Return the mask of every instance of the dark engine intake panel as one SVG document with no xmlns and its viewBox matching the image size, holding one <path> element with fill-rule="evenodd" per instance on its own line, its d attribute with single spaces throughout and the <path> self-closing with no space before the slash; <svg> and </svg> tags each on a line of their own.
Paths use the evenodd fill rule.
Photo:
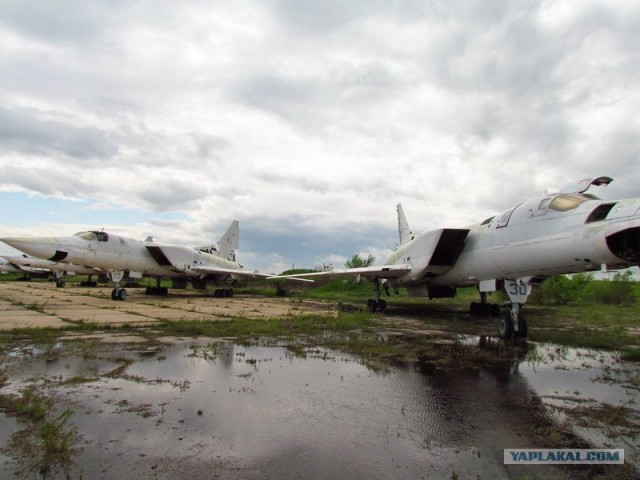
<svg viewBox="0 0 640 480">
<path fill-rule="evenodd" d="M 611 235 L 606 238 L 607 245 L 611 252 L 618 257 L 626 261 L 637 265 L 640 264 L 640 227 L 633 227 L 621 231 Z"/>
<path fill-rule="evenodd" d="M 68 252 L 61 251 L 56 249 L 56 253 L 48 260 L 55 262 L 60 262 L 64 260 L 68 256 Z"/>
</svg>

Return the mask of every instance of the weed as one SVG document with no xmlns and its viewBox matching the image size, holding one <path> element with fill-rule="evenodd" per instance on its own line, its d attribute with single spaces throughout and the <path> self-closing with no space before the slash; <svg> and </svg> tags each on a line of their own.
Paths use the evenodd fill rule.
<svg viewBox="0 0 640 480">
<path fill-rule="evenodd" d="M 5 449 L 5 453 L 15 456 L 27 472 L 37 472 L 44 478 L 55 475 L 60 470 L 64 471 L 67 475 L 73 463 L 73 457 L 79 451 L 75 446 L 79 439 L 76 428 L 66 425 L 73 412 L 69 409 L 52 418 L 50 412 L 53 406 L 53 399 L 44 395 L 33 385 L 23 390 L 21 396 L 0 396 L 0 407 L 5 413 L 17 416 L 20 421 L 27 425 L 24 429 L 13 434 L 9 448 Z"/>
</svg>

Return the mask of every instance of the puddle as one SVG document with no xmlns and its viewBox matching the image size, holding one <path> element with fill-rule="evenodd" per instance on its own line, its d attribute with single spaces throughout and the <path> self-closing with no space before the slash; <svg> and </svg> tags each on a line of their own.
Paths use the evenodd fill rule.
<svg viewBox="0 0 640 480">
<path fill-rule="evenodd" d="M 612 405 L 624 404 L 638 411 L 638 389 L 633 387 L 639 369 L 605 353 L 531 344 L 526 350 L 483 337 L 460 337 L 459 342 L 469 348 L 481 348 L 504 360 L 490 368 L 428 369 L 411 366 L 394 366 L 384 373 L 371 372 L 357 357 L 316 347 L 293 352 L 283 344 L 242 346 L 228 343 L 197 344 L 187 341 L 151 349 L 103 346 L 91 356 L 65 354 L 64 345 L 43 352 L 34 346 L 8 352 L 3 367 L 11 381 L 1 392 L 16 391 L 29 382 L 45 378 L 56 380 L 49 391 L 75 412 L 69 420 L 83 437 L 71 478 L 118 478 L 136 476 L 148 478 L 338 478 L 368 479 L 407 478 L 557 478 L 561 467 L 503 466 L 503 448 L 539 448 L 534 426 L 548 420 L 548 412 L 540 407 L 539 397 L 550 409 L 577 396 Z M 17 429 L 14 419 L 0 414 L 0 447 L 7 444 L 10 431 Z M 12 478 L 16 470 L 15 462 L 0 455 L 0 478 Z M 638 453 L 625 443 L 605 437 L 618 448 L 624 448 L 627 458 Z M 556 421 L 565 421 L 570 415 L 556 409 L 553 414 Z M 74 383 L 67 380 L 85 376 L 95 381 Z"/>
<path fill-rule="evenodd" d="M 601 448 L 624 448 L 627 460 L 640 469 L 640 364 L 622 361 L 617 353 L 581 348 L 570 348 L 547 344 L 536 344 L 534 349 L 518 367 L 518 371 L 542 399 L 547 408 L 561 423 L 596 447 Z"/>
</svg>

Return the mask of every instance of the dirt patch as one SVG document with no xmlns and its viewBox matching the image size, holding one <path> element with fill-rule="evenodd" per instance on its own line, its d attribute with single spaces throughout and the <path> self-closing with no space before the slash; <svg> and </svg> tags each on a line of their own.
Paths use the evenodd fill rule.
<svg viewBox="0 0 640 480">
<path fill-rule="evenodd" d="M 208 321 L 218 321 L 236 317 L 255 319 L 281 317 L 294 317 L 310 313 L 335 314 L 333 307 L 329 303 L 294 300 L 286 298 L 268 298 L 239 295 L 232 298 L 216 298 L 211 295 L 194 292 L 172 291 L 168 297 L 146 296 L 144 289 L 128 289 L 129 295 L 127 300 L 123 302 L 110 300 L 111 287 L 86 288 L 70 286 L 59 290 L 53 283 L 32 282 L 0 282 L 0 330 L 10 330 L 18 328 L 42 328 L 47 327 L 60 328 L 73 324 L 92 324 L 98 326 L 134 326 L 151 325 L 165 321 L 199 320 Z"/>
</svg>

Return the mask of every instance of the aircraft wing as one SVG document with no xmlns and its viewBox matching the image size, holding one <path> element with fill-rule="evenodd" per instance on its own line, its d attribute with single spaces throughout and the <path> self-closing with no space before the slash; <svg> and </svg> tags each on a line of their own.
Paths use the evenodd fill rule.
<svg viewBox="0 0 640 480">
<path fill-rule="evenodd" d="M 243 270 L 238 264 L 238 268 L 232 268 L 233 262 L 222 259 L 218 259 L 213 263 L 211 263 L 211 256 L 209 256 L 209 263 L 200 262 L 200 257 L 204 256 L 204 253 L 187 247 L 177 246 L 155 245 L 148 245 L 145 247 L 157 263 L 164 266 L 171 266 L 176 273 L 186 273 L 193 272 L 204 275 L 212 275 L 258 278 L 267 278 L 272 275 L 261 274 L 256 271 Z M 216 265 L 217 262 L 221 262 L 221 265 Z"/>
<path fill-rule="evenodd" d="M 396 265 L 388 265 L 342 269 L 336 269 L 324 272 L 316 272 L 277 276 L 272 276 L 268 278 L 302 279 L 306 279 L 310 280 L 314 278 L 320 278 L 329 279 L 343 277 L 363 277 L 372 279 L 377 278 L 384 279 L 399 278 L 411 272 L 411 267 L 406 264 L 400 264 Z"/>
<path fill-rule="evenodd" d="M 269 278 L 273 276 L 268 274 L 263 274 L 256 271 L 251 271 L 242 269 L 238 269 L 226 268 L 214 266 L 195 266 L 191 268 L 191 270 L 197 272 L 210 275 L 229 275 L 242 277 L 259 278 Z"/>
</svg>

